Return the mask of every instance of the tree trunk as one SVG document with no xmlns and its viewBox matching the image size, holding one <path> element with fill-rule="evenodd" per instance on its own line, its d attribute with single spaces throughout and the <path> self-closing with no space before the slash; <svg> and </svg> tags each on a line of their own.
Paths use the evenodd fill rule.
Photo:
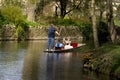
<svg viewBox="0 0 120 80">
<path fill-rule="evenodd" d="M 57 14 L 58 9 L 57 5 L 56 7 L 55 5 L 55 17 L 58 17 L 58 12 Z"/>
<path fill-rule="evenodd" d="M 65 8 L 61 8 L 61 15 L 60 15 L 62 19 L 64 18 L 66 14 L 66 10 L 63 9 Z"/>
<path fill-rule="evenodd" d="M 100 10 L 100 13 L 99 22 L 103 21 L 102 20 L 103 11 Z"/>
<path fill-rule="evenodd" d="M 68 0 L 59 0 L 60 2 L 60 7 L 61 5 L 60 12 L 61 12 L 60 15 L 62 19 L 65 17 L 66 13 L 66 9 Z"/>
<path fill-rule="evenodd" d="M 108 6 L 107 10 L 108 8 L 107 13 L 107 20 L 108 28 L 110 35 L 111 41 L 114 43 L 116 39 L 116 31 L 114 23 L 113 15 L 113 11 L 112 0 L 107 0 L 107 5 L 108 3 L 107 8 Z"/>
<path fill-rule="evenodd" d="M 34 21 L 35 19 L 35 12 L 36 4 L 31 4 L 33 3 L 28 2 L 27 7 L 27 20 L 30 21 Z"/>
<path fill-rule="evenodd" d="M 94 41 L 94 45 L 96 49 L 99 47 L 98 37 L 97 32 L 96 20 L 95 9 L 95 0 L 92 0 L 91 6 L 92 8 L 92 13 L 91 11 L 92 16 L 92 20 L 93 28 L 93 35 Z"/>
</svg>

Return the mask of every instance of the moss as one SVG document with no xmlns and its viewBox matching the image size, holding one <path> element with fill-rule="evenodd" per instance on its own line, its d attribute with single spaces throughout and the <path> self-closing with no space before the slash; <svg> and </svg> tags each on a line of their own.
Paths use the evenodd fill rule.
<svg viewBox="0 0 120 80">
<path fill-rule="evenodd" d="M 92 70 L 94 70 L 98 72 L 103 73 L 110 75 L 110 74 L 115 75 L 119 75 L 120 73 L 120 61 L 119 63 L 120 59 L 120 49 L 119 45 L 113 44 L 106 44 L 102 46 L 101 46 L 98 51 L 94 52 L 91 52 L 94 54 L 91 55 L 92 59 L 94 58 L 95 59 L 91 62 L 93 63 L 89 62 L 92 64 Z"/>
<path fill-rule="evenodd" d="M 120 60 L 120 56 L 119 58 L 120 54 L 119 52 L 120 50 L 116 50 L 118 51 L 112 51 L 116 53 L 113 53 L 113 58 L 111 66 L 111 74 L 112 72 L 113 74 L 120 65 L 120 61 L 119 63 Z"/>
</svg>

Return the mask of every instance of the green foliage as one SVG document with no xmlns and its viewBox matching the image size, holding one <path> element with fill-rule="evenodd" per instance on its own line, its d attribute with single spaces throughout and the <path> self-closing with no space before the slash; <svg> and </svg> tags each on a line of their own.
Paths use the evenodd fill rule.
<svg viewBox="0 0 120 80">
<path fill-rule="evenodd" d="M 25 8 L 24 1 L 22 0 L 5 0 L 3 1 L 2 2 L 2 6 L 18 6 L 23 8 L 24 6 Z"/>
<path fill-rule="evenodd" d="M 16 31 L 16 35 L 19 41 L 20 40 L 25 40 L 25 35 L 26 37 L 25 32 L 25 30 L 20 26 L 18 26 Z"/>
<path fill-rule="evenodd" d="M 1 14 L 6 20 L 7 21 L 10 23 L 12 23 L 16 25 L 20 23 L 19 22 L 24 20 L 25 18 L 26 17 L 22 14 L 22 10 L 18 7 L 12 6 L 6 6 L 8 7 L 3 7 L 1 10 Z"/>
<path fill-rule="evenodd" d="M 116 68 L 117 70 L 120 65 L 119 60 L 120 62 L 120 56 L 119 58 L 120 54 L 119 51 L 120 53 L 120 49 L 119 45 L 111 44 L 107 44 L 105 45 L 100 48 L 99 47 L 100 55 L 99 57 L 98 55 L 98 59 L 94 64 L 95 69 L 97 69 L 101 72 L 105 73 L 110 74 L 114 73 L 116 70 Z"/>
<path fill-rule="evenodd" d="M 0 11 L 0 26 L 5 25 L 3 24 L 7 24 L 7 20 L 5 18 L 1 13 Z"/>
<path fill-rule="evenodd" d="M 92 31 L 92 23 L 90 22 L 85 18 L 84 19 L 82 18 L 79 20 L 65 19 L 52 19 L 50 23 L 53 23 L 57 25 L 70 26 L 78 26 L 86 39 L 89 40 L 93 39 L 93 38 L 92 34 L 93 36 Z"/>
<path fill-rule="evenodd" d="M 36 27 L 37 25 L 37 27 L 42 25 L 42 26 L 46 24 L 42 23 L 40 23 L 28 21 L 26 21 L 27 24 L 32 27 Z"/>
<path fill-rule="evenodd" d="M 92 31 L 92 24 L 90 23 L 80 23 L 78 24 L 80 28 L 80 29 L 84 36 L 85 36 L 86 40 L 91 40 L 92 38 L 92 34 L 93 36 Z"/>
<path fill-rule="evenodd" d="M 115 72 L 115 71 L 120 65 L 120 61 L 119 63 L 120 59 L 120 56 L 119 58 L 120 54 L 119 51 L 120 53 L 120 49 L 118 48 L 117 48 L 114 50 L 112 51 L 116 53 L 113 53 L 113 57 L 112 55 L 113 59 L 112 65 L 111 69 L 112 68 L 111 72 Z"/>
<path fill-rule="evenodd" d="M 20 21 L 18 25 L 17 23 L 17 28 L 16 33 L 18 40 L 25 40 L 28 32 L 29 25 L 26 21 L 22 20 L 24 21 Z"/>
<path fill-rule="evenodd" d="M 87 23 L 85 22 L 81 22 L 76 24 L 80 27 L 80 29 L 87 41 L 88 40 L 89 40 L 89 44 L 93 44 L 94 43 L 90 40 L 93 40 L 93 34 L 92 23 L 88 22 Z M 98 33 L 99 43 L 102 44 L 108 41 L 109 34 L 107 24 L 103 22 L 98 23 L 100 24 L 97 23 L 97 27 Z"/>
<path fill-rule="evenodd" d="M 110 36 L 109 33 L 107 24 L 104 22 L 100 22 L 97 24 L 98 28 L 97 26 L 98 32 L 98 37 L 100 45 L 108 41 L 108 37 Z"/>
<path fill-rule="evenodd" d="M 67 26 L 72 25 L 76 25 L 76 22 L 72 21 L 74 20 L 68 19 L 55 19 L 57 20 L 53 21 L 54 24 Z"/>
<path fill-rule="evenodd" d="M 120 26 L 120 20 L 116 19 L 114 20 L 115 24 L 115 25 Z"/>
<path fill-rule="evenodd" d="M 106 53 L 108 53 L 113 50 L 117 48 L 118 47 L 114 44 L 110 43 L 107 43 L 105 44 L 101 47 L 99 48 L 101 52 L 105 54 Z"/>
<path fill-rule="evenodd" d="M 7 23 L 12 24 L 14 24 L 15 25 L 17 29 L 16 28 L 16 33 L 18 40 L 24 40 L 26 37 L 26 33 L 28 29 L 29 25 L 26 20 L 26 17 L 24 16 L 20 7 L 12 6 L 6 6 L 8 7 L 4 7 L 1 9 L 2 21 L 3 23 L 5 19 L 5 23 L 7 20 Z"/>
</svg>

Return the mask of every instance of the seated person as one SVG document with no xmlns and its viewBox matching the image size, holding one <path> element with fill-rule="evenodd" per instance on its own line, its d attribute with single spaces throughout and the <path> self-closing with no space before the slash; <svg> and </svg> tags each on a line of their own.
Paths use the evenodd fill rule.
<svg viewBox="0 0 120 80">
<path fill-rule="evenodd" d="M 60 39 L 59 38 L 55 45 L 55 49 L 61 49 L 65 46 L 62 44 Z"/>
<path fill-rule="evenodd" d="M 64 49 L 69 49 L 74 47 L 69 44 L 69 43 L 66 43 L 65 47 L 64 45 Z"/>
<path fill-rule="evenodd" d="M 64 44 L 69 44 L 70 46 L 71 42 L 70 37 L 66 37 L 68 38 L 63 38 Z"/>
</svg>

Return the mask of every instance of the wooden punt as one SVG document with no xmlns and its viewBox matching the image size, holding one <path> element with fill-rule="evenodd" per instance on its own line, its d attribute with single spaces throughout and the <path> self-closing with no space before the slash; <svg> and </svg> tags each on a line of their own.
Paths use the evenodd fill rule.
<svg viewBox="0 0 120 80">
<path fill-rule="evenodd" d="M 77 44 L 77 46 L 69 49 L 65 49 L 55 50 L 50 51 L 52 50 L 46 50 L 43 52 L 53 53 L 57 53 L 66 52 L 73 51 L 73 50 L 81 47 L 85 45 L 86 44 Z"/>
</svg>

